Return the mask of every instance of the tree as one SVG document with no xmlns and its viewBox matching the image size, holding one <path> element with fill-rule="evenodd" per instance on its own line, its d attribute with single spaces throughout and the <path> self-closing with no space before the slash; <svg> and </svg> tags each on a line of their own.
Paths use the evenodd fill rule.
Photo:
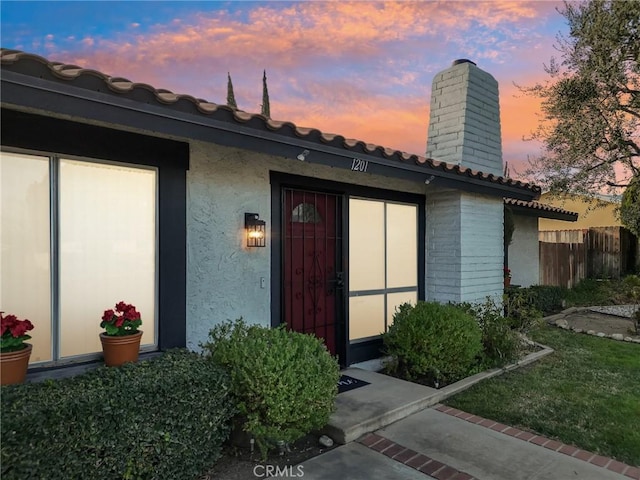
<svg viewBox="0 0 640 480">
<path fill-rule="evenodd" d="M 227 105 L 235 110 L 239 109 L 238 108 L 235 98 L 232 81 L 230 75 L 229 71 L 228 73 L 227 95 Z"/>
<path fill-rule="evenodd" d="M 262 115 L 270 119 L 270 106 L 268 90 L 267 84 L 266 69 L 263 72 L 263 94 L 261 110 Z"/>
<path fill-rule="evenodd" d="M 603 193 L 619 193 L 634 180 L 640 178 L 640 1 L 590 0 L 583 3 L 566 3 L 561 13 L 569 24 L 569 37 L 559 37 L 558 49 L 561 54 L 561 62 L 553 58 L 545 70 L 551 78 L 547 82 L 520 89 L 541 99 L 542 121 L 532 137 L 543 142 L 542 155 L 530 161 L 530 166 L 526 173 L 544 188 L 554 193 L 585 195 L 592 199 Z"/>
<path fill-rule="evenodd" d="M 622 197 L 620 208 L 620 218 L 623 224 L 633 233 L 640 238 L 640 177 L 636 176 L 631 181 L 629 185 L 626 189 Z"/>
</svg>

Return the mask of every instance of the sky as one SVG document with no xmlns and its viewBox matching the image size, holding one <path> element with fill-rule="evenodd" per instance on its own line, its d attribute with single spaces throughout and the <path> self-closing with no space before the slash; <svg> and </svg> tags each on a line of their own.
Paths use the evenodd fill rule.
<svg viewBox="0 0 640 480">
<path fill-rule="evenodd" d="M 458 58 L 468 58 L 499 81 L 504 161 L 509 161 L 511 176 L 521 179 L 529 157 L 538 156 L 541 144 L 525 140 L 538 125 L 539 101 L 520 92 L 516 85 L 529 86 L 548 79 L 543 67 L 557 54 L 558 34 L 567 34 L 568 26 L 559 11 L 562 1 L 402 1 L 398 2 L 348 1 L 235 1 L 219 2 L 163 1 L 78 1 L 20 2 L 3 0 L 0 4 L 2 47 L 38 54 L 52 61 L 73 64 L 221 104 L 226 104 L 227 72 L 231 75 L 238 108 L 259 114 L 262 97 L 262 74 L 266 69 L 272 118 L 419 155 L 425 155 L 432 78 Z"/>
</svg>

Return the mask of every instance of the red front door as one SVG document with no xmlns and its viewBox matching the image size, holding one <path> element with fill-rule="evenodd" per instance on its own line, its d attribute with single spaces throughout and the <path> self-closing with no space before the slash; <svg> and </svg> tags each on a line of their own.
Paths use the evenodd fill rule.
<svg viewBox="0 0 640 480">
<path fill-rule="evenodd" d="M 342 274 L 340 267 L 340 249 L 342 240 L 341 207 L 341 197 L 336 195 L 289 189 L 284 189 L 283 247 L 284 287 L 283 303 L 284 320 L 291 329 L 303 333 L 310 333 L 323 338 L 330 352 L 335 355 L 343 350 L 337 344 L 337 310 L 340 306 L 337 300 L 342 284 Z"/>
</svg>

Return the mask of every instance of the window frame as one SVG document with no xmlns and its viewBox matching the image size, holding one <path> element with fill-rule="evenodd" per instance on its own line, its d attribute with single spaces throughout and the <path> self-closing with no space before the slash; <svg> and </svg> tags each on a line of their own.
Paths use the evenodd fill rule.
<svg viewBox="0 0 640 480">
<path fill-rule="evenodd" d="M 46 156 L 55 155 L 71 159 L 97 159 L 101 162 L 113 162 L 133 166 L 157 167 L 157 210 L 158 221 L 157 250 L 158 262 L 156 274 L 157 278 L 157 350 L 186 347 L 186 271 L 187 172 L 189 168 L 190 149 L 188 142 L 158 137 L 100 126 L 2 108 L 2 132 L 1 149 L 10 152 Z M 66 363 L 58 361 L 56 366 Z"/>
</svg>

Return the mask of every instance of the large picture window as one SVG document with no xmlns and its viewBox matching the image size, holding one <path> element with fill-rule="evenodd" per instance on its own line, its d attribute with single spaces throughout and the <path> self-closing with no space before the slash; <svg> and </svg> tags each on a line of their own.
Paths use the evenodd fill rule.
<svg viewBox="0 0 640 480">
<path fill-rule="evenodd" d="M 157 343 L 157 170 L 153 168 L 73 159 L 2 152 L 0 156 L 0 303 L 2 310 L 31 320 L 35 326 L 31 342 L 35 346 L 30 361 L 35 363 L 82 357 L 100 352 L 99 325 L 102 312 L 119 301 L 135 304 L 143 317 L 143 348 L 153 348 Z"/>
<path fill-rule="evenodd" d="M 350 342 L 366 340 L 376 337 L 385 331 L 391 323 L 396 307 L 403 303 L 416 303 L 418 296 L 418 205 L 395 203 L 377 200 L 350 198 L 349 203 L 349 336 Z"/>
</svg>

